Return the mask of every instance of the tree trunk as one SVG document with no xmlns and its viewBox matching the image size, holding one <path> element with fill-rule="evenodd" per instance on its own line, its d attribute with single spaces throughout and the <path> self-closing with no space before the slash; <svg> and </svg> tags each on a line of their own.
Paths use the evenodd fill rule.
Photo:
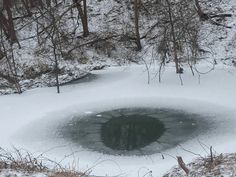
<svg viewBox="0 0 236 177">
<path fill-rule="evenodd" d="M 82 9 L 81 2 L 82 1 L 75 0 L 73 1 L 77 4 L 76 5 L 79 15 L 80 16 L 83 28 L 83 36 L 86 37 L 89 35 L 88 23 L 87 18 L 87 4 L 86 0 L 82 0 L 83 2 L 83 7 Z"/>
<path fill-rule="evenodd" d="M 57 44 L 59 44 L 58 40 L 59 38 L 59 36 L 58 31 L 56 31 L 58 27 L 57 27 L 56 23 L 55 18 L 52 13 L 53 23 L 53 32 L 51 34 L 51 40 L 53 47 L 54 61 L 55 67 L 54 69 L 56 82 L 57 92 L 59 95 L 60 91 L 59 76 L 58 60 L 57 49 Z"/>
<path fill-rule="evenodd" d="M 84 35 L 85 37 L 89 35 L 88 24 L 87 9 L 87 0 L 83 0 L 84 14 L 84 22 L 85 28 L 84 26 L 85 31 L 84 29 Z"/>
<path fill-rule="evenodd" d="M 3 31 L 6 37 L 9 38 L 10 38 L 10 35 L 8 29 L 9 29 L 8 25 L 8 21 L 4 14 L 0 12 L 0 27 Z"/>
<path fill-rule="evenodd" d="M 179 65 L 179 63 L 177 51 L 177 43 L 175 30 L 174 23 L 172 15 L 171 2 L 170 4 L 169 0 L 166 0 L 168 7 L 169 21 L 170 19 L 171 31 L 172 39 L 174 54 L 174 60 L 176 69 L 176 73 L 181 73 Z"/>
<path fill-rule="evenodd" d="M 54 46 L 54 52 L 55 66 L 55 70 L 56 82 L 57 92 L 59 95 L 60 91 L 59 79 L 59 75 L 58 60 L 56 54 L 56 49 Z"/>
<path fill-rule="evenodd" d="M 2 23 L 5 27 L 5 29 L 3 26 L 3 29 L 5 33 L 5 35 L 6 33 L 8 38 L 9 36 L 10 42 L 11 44 L 18 43 L 20 49 L 20 45 L 17 38 L 15 29 L 13 20 L 11 8 L 12 4 L 10 0 L 4 0 L 3 3 L 4 9 L 6 10 L 8 18 L 4 18 L 6 17 L 2 14 L 4 13 L 0 13 L 0 19 Z"/>
<path fill-rule="evenodd" d="M 208 20 L 209 18 L 207 14 L 203 12 L 203 11 L 200 5 L 199 0 L 195 0 L 195 5 L 197 9 L 197 12 L 201 20 Z"/>
<path fill-rule="evenodd" d="M 136 0 L 134 0 L 134 8 L 135 20 L 134 18 L 135 26 L 136 42 L 137 46 L 137 50 L 140 51 L 142 48 L 140 40 L 139 25 L 139 9 L 140 1 Z"/>
<path fill-rule="evenodd" d="M 57 44 L 55 40 L 55 39 L 57 36 L 57 34 L 55 38 L 54 34 L 55 36 L 55 31 L 53 31 L 51 38 L 53 46 L 54 62 L 55 66 L 54 64 L 54 69 L 56 84 L 57 92 L 59 95 L 60 91 L 59 76 L 58 60 L 57 53 Z M 55 26 L 54 28 L 56 28 Z"/>
<path fill-rule="evenodd" d="M 186 175 L 188 175 L 190 171 L 189 170 L 186 166 L 182 158 L 183 157 L 177 156 L 177 160 L 180 167 L 185 171 Z"/>
<path fill-rule="evenodd" d="M 3 51 L 2 52 L 0 48 L 0 60 L 4 58 L 5 57 L 5 53 Z"/>
</svg>

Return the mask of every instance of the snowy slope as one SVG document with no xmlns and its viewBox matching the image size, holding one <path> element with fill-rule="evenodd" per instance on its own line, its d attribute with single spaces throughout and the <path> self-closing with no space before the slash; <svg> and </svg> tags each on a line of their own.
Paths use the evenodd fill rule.
<svg viewBox="0 0 236 177">
<path fill-rule="evenodd" d="M 109 0 L 98 1 L 88 0 L 88 13 L 89 27 L 91 34 L 88 38 L 81 39 L 82 27 L 80 22 L 74 38 L 80 37 L 74 42 L 80 44 L 92 41 L 98 37 L 108 37 L 115 34 L 121 36 L 119 37 L 105 41 L 76 50 L 73 56 L 66 59 L 59 59 L 59 67 L 63 71 L 59 77 L 60 83 L 64 83 L 82 76 L 91 70 L 94 66 L 109 65 L 124 65 L 132 61 L 141 62 L 145 61 L 149 63 L 154 60 L 159 64 L 160 58 L 156 52 L 157 44 L 160 42 L 150 40 L 153 36 L 157 35 L 158 27 L 153 30 L 151 34 L 146 35 L 152 26 L 157 23 L 156 12 L 151 12 L 148 16 L 143 8 L 140 17 L 140 33 L 141 37 L 147 35 L 141 41 L 144 49 L 140 52 L 135 51 L 136 43 L 129 38 L 134 36 L 134 16 L 132 8 L 132 4 L 128 1 Z M 21 29 L 17 33 L 21 42 L 21 49 L 15 46 L 15 51 L 14 53 L 18 69 L 18 73 L 21 85 L 23 90 L 30 88 L 55 85 L 55 79 L 52 73 L 54 66 L 54 60 L 51 52 L 37 45 L 37 38 L 31 38 L 36 32 L 36 24 L 33 22 L 23 28 L 24 23 L 29 23 L 31 19 L 27 19 L 23 24 L 21 21 L 16 21 L 16 29 Z M 222 21 L 222 24 L 232 27 L 231 29 L 216 26 L 207 21 L 199 22 L 201 27 L 200 47 L 205 53 L 198 57 L 212 64 L 214 60 L 218 63 L 224 63 L 228 65 L 233 65 L 232 61 L 235 60 L 236 53 L 234 49 L 236 45 L 235 43 L 236 33 L 235 27 L 236 21 L 236 4 L 233 0 L 215 1 L 207 1 L 205 5 L 202 1 L 203 11 L 209 13 L 231 13 L 233 16 Z M 14 88 L 9 89 L 9 85 L 13 87 L 2 78 L 0 81 L 0 94 L 5 94 L 15 92 Z M 70 31 L 76 22 L 65 17 L 65 24 L 64 28 Z M 3 72 L 7 67 L 7 63 L 1 62 L 0 68 Z M 60 14 L 66 6 L 62 6 L 59 12 Z M 71 46 L 66 51 L 69 50 Z"/>
</svg>

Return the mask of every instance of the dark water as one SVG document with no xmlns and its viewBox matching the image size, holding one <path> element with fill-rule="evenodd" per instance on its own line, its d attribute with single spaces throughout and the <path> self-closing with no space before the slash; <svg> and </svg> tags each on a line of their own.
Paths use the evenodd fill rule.
<svg viewBox="0 0 236 177">
<path fill-rule="evenodd" d="M 111 148 L 111 149 L 118 150 L 126 150 L 128 151 L 138 149 L 146 146 L 155 141 L 160 137 L 162 136 L 165 131 L 165 127 L 163 123 L 157 119 L 146 116 L 134 115 L 128 115 L 130 116 L 125 116 L 117 117 L 113 118 L 102 124 L 101 129 L 101 140 L 103 141 L 104 145 Z"/>
<path fill-rule="evenodd" d="M 67 124 L 59 128 L 59 131 L 61 135 L 65 140 L 92 151 L 115 155 L 146 155 L 164 151 L 164 150 L 175 147 L 179 144 L 199 135 L 200 134 L 207 131 L 209 123 L 204 118 L 199 115 L 186 113 L 181 111 L 166 109 L 137 108 L 123 109 L 113 110 L 104 112 L 76 117 L 68 122 Z"/>
</svg>

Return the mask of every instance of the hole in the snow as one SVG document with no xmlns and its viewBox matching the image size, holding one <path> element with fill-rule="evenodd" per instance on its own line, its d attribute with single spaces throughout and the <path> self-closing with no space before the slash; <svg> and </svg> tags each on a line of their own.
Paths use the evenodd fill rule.
<svg viewBox="0 0 236 177">
<path fill-rule="evenodd" d="M 61 134 L 65 140 L 74 142 L 74 143 L 87 149 L 108 154 L 117 155 L 144 155 L 151 154 L 163 151 L 167 149 L 172 148 L 183 142 L 184 142 L 206 131 L 209 127 L 209 122 L 199 115 L 187 113 L 180 111 L 168 109 L 135 108 L 125 109 L 121 109 L 108 111 L 97 114 L 87 114 L 83 116 L 79 116 L 74 118 L 60 129 Z"/>
</svg>

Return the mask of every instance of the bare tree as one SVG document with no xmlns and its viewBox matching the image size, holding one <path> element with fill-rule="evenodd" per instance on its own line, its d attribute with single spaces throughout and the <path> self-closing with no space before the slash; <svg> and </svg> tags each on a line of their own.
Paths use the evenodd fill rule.
<svg viewBox="0 0 236 177">
<path fill-rule="evenodd" d="M 60 32 L 61 24 L 61 19 L 62 17 L 58 14 L 57 13 L 57 9 L 53 7 L 49 6 L 49 10 L 45 7 L 44 9 L 39 11 L 42 17 L 41 21 L 40 19 L 36 20 L 38 27 L 37 34 L 39 42 L 39 45 L 46 45 L 43 47 L 49 47 L 52 51 L 53 56 L 49 54 L 49 58 L 52 57 L 53 65 L 53 72 L 55 76 L 55 80 L 57 91 L 57 93 L 60 93 L 59 73 L 60 72 L 59 65 L 59 60 L 60 56 L 59 52 L 61 43 L 61 30 Z"/>
<path fill-rule="evenodd" d="M 14 55 L 14 51 L 12 45 L 5 46 L 7 45 L 3 37 L 3 31 L 4 30 L 0 29 L 1 42 L 0 43 L 0 61 L 2 60 L 6 61 L 7 70 L 7 74 L 2 72 L 0 72 L 0 77 L 6 80 L 11 84 L 13 84 L 15 88 L 17 93 L 22 93 L 21 87 L 18 78 L 17 69 L 15 60 Z"/>
<path fill-rule="evenodd" d="M 153 35 L 152 39 L 151 37 L 152 43 L 156 42 L 156 46 L 158 57 L 160 60 L 160 71 L 166 63 L 172 61 L 175 63 L 175 67 L 176 73 L 183 73 L 182 65 L 187 62 L 191 65 L 195 63 L 199 52 L 199 19 L 196 14 L 194 4 L 190 4 L 188 0 L 161 0 L 163 1 L 158 1 L 154 8 L 157 12 L 157 23 L 148 31 Z"/>
<path fill-rule="evenodd" d="M 171 27 L 171 31 L 170 33 L 172 37 L 173 48 L 174 58 L 175 65 L 176 69 L 176 73 L 182 73 L 180 72 L 179 61 L 177 51 L 177 47 L 178 43 L 177 45 L 176 33 L 174 21 L 173 16 L 172 6 L 170 2 L 168 1 L 170 0 L 166 0 L 166 1 L 168 8 L 168 12 L 169 22 Z"/>
<path fill-rule="evenodd" d="M 60 33 L 58 29 L 60 28 L 59 24 L 57 24 L 61 22 L 59 21 L 57 21 L 55 15 L 56 14 L 51 11 L 50 10 L 50 15 L 52 20 L 51 25 L 51 33 L 48 33 L 50 41 L 51 39 L 51 44 L 50 47 L 52 47 L 53 51 L 54 61 L 54 71 L 56 82 L 57 92 L 59 95 L 60 91 L 59 74 L 58 59 L 59 56 L 58 53 L 60 42 Z"/>
<path fill-rule="evenodd" d="M 232 14 L 225 13 L 221 14 L 223 13 L 218 14 L 207 13 L 203 11 L 201 6 L 199 0 L 194 0 L 195 2 L 196 9 L 199 17 L 202 21 L 206 21 L 207 20 L 211 22 L 211 24 L 219 26 L 222 26 L 228 28 L 232 28 L 232 27 L 224 25 L 224 24 L 217 22 L 217 20 L 213 20 L 214 18 L 218 18 L 218 21 L 222 21 L 221 20 L 227 17 L 232 17 Z"/>
<path fill-rule="evenodd" d="M 41 55 L 48 58 L 52 61 L 53 65 L 53 69 L 52 72 L 55 76 L 55 81 L 57 89 L 57 93 L 60 93 L 60 86 L 59 75 L 60 73 L 59 62 L 63 57 L 66 58 L 69 54 L 70 56 L 73 49 L 71 49 L 73 43 L 76 38 L 76 34 L 74 33 L 76 26 L 72 28 L 68 28 L 67 25 L 67 20 L 68 20 L 67 16 L 74 7 L 74 4 L 69 5 L 64 7 L 64 11 L 59 11 L 57 6 L 55 3 L 54 6 L 46 7 L 42 9 L 37 9 L 40 14 L 40 18 L 36 18 L 35 21 L 37 24 L 37 35 L 39 48 L 49 51 L 45 54 Z"/>
</svg>

